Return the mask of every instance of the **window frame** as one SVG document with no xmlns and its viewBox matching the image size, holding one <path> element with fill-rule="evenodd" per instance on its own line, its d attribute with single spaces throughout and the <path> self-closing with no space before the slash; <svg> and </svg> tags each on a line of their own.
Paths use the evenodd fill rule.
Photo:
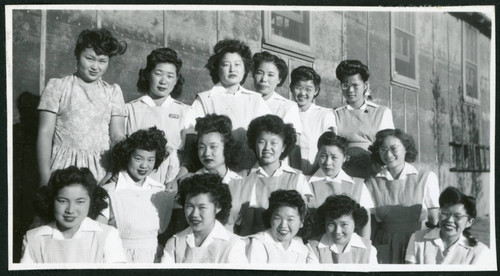
<svg viewBox="0 0 500 276">
<path fill-rule="evenodd" d="M 480 105 L 481 93 L 480 94 L 479 65 L 478 43 L 478 39 L 472 42 L 475 43 L 475 51 L 476 59 L 475 63 L 476 71 L 476 80 L 477 94 L 477 98 L 472 97 L 467 94 L 467 62 L 472 63 L 471 61 L 467 60 L 466 55 L 467 49 L 467 45 L 466 28 L 470 28 L 474 32 L 476 33 L 476 37 L 479 38 L 479 31 L 470 24 L 462 20 L 462 51 L 461 55 L 462 61 L 462 87 L 463 87 L 462 91 L 465 103 L 476 105 Z"/>
<path fill-rule="evenodd" d="M 294 40 L 283 37 L 272 33 L 271 18 L 271 12 L 282 13 L 288 11 L 276 10 L 269 10 L 267 11 L 262 11 L 263 25 L 263 31 L 262 48 L 304 60 L 308 61 L 313 62 L 315 58 L 313 48 L 314 50 L 314 38 L 312 24 L 313 26 L 313 13 L 310 11 L 306 11 L 302 10 L 299 12 L 304 12 L 309 14 L 308 20 L 309 28 L 309 44 L 300 43 Z"/>
<path fill-rule="evenodd" d="M 413 13 L 414 17 L 415 34 L 410 34 L 414 36 L 414 40 L 415 72 L 415 79 L 414 79 L 398 74 L 396 70 L 396 37 L 395 33 L 396 25 L 396 14 L 401 12 L 391 12 L 390 21 L 390 42 L 391 74 L 391 83 L 397 85 L 402 86 L 411 90 L 416 90 L 420 89 L 419 80 L 419 63 L 418 58 L 419 54 L 419 50 L 417 41 L 419 41 L 418 33 L 417 29 L 418 20 L 417 13 Z M 404 30 L 400 30 L 404 32 Z"/>
</svg>

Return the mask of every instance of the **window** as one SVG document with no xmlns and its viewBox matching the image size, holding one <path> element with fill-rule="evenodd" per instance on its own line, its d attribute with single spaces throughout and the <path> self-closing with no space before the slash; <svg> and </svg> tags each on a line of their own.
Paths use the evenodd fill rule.
<svg viewBox="0 0 500 276">
<path fill-rule="evenodd" d="M 462 68 L 463 76 L 464 98 L 466 102 L 474 104 L 479 104 L 478 63 L 477 45 L 478 37 L 478 31 L 469 24 L 464 22 L 463 25 L 463 44 L 462 59 L 463 63 Z"/>
<path fill-rule="evenodd" d="M 310 11 L 281 11 L 263 11 L 263 17 L 264 21 L 263 28 L 263 48 L 293 56 L 307 60 L 313 60 L 313 55 L 312 48 L 313 43 L 311 27 L 312 25 Z"/>
<path fill-rule="evenodd" d="M 416 13 L 402 12 L 395 12 L 391 14 L 391 61 L 392 81 L 402 85 L 417 89 L 419 88 L 418 77 L 418 65 L 416 41 L 417 41 L 416 32 Z"/>
</svg>

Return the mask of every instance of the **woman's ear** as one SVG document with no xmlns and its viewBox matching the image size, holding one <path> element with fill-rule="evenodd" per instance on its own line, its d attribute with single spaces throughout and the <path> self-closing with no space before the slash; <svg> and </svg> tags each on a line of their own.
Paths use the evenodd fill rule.
<svg viewBox="0 0 500 276">
<path fill-rule="evenodd" d="M 467 220 L 465 228 L 467 228 L 471 227 L 475 220 L 474 218 L 468 218 L 468 220 Z"/>
</svg>

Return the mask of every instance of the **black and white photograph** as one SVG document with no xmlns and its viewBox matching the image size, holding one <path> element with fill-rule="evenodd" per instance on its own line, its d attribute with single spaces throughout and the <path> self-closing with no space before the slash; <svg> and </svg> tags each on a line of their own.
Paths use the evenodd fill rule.
<svg viewBox="0 0 500 276">
<path fill-rule="evenodd" d="M 495 43 L 495 6 L 426 7 L 171 5 L 5 5 L 8 173 L 8 270 L 101 269 L 207 269 L 350 272 L 408 271 L 496 271 L 495 206 Z"/>
</svg>

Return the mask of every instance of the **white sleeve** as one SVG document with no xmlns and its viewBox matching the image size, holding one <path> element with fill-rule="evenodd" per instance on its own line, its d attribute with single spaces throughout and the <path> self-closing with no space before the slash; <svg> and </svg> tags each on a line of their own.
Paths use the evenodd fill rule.
<svg viewBox="0 0 500 276">
<path fill-rule="evenodd" d="M 264 264 L 268 262 L 268 257 L 267 252 L 262 242 L 256 238 L 249 238 L 250 240 L 248 255 L 248 259 L 249 263 L 256 264 Z"/>
<path fill-rule="evenodd" d="M 377 251 L 375 247 L 373 246 L 371 246 L 370 254 L 369 259 L 369 264 L 378 264 L 377 253 Z"/>
<path fill-rule="evenodd" d="M 22 250 L 22 256 L 20 262 L 20 263 L 31 264 L 35 263 L 30 254 L 28 248 L 28 242 L 26 236 L 26 234 L 23 239 Z"/>
<path fill-rule="evenodd" d="M 485 266 L 491 266 L 495 264 L 491 250 L 489 248 L 485 248 L 475 259 L 477 260 L 474 264 L 474 265 Z"/>
<path fill-rule="evenodd" d="M 107 202 L 107 207 L 105 209 L 101 210 L 100 215 L 101 215 L 107 219 L 109 222 L 110 216 L 110 204 L 111 204 L 109 199 L 109 195 L 105 200 L 106 204 Z"/>
<path fill-rule="evenodd" d="M 379 126 L 378 131 L 386 129 L 394 129 L 395 127 L 393 122 L 393 118 L 391 110 L 388 107 L 384 112 L 381 122 Z"/>
<path fill-rule="evenodd" d="M 313 196 L 313 193 L 309 185 L 305 176 L 301 172 L 298 177 L 298 179 L 296 189 L 303 197 L 307 204 L 309 202 L 309 198 Z"/>
<path fill-rule="evenodd" d="M 328 109 L 329 112 L 327 112 L 323 122 L 324 123 L 322 133 L 327 131 L 331 131 L 335 133 L 337 133 L 337 127 L 336 123 L 335 116 L 333 109 Z"/>
<path fill-rule="evenodd" d="M 191 107 L 192 114 L 192 118 L 197 119 L 195 118 L 203 117 L 206 115 L 203 106 L 202 102 L 199 97 L 197 95 Z"/>
<path fill-rule="evenodd" d="M 374 204 L 373 200 L 365 184 L 363 183 L 359 204 L 363 207 L 368 211 L 369 211 L 375 207 Z"/>
<path fill-rule="evenodd" d="M 424 205 L 425 205 L 427 209 L 435 208 L 439 208 L 439 199 L 440 193 L 438 179 L 435 173 L 433 172 L 429 172 L 426 182 L 425 186 L 424 195 Z"/>
<path fill-rule="evenodd" d="M 118 230 L 113 227 L 108 234 L 104 246 L 104 257 L 105 263 L 125 263 L 127 262 L 122 243 Z"/>
<path fill-rule="evenodd" d="M 301 134 L 302 132 L 302 127 L 299 112 L 298 106 L 294 105 L 290 105 L 290 108 L 286 113 L 283 119 L 284 122 L 287 123 L 293 124 L 297 134 Z"/>
<path fill-rule="evenodd" d="M 414 232 L 410 238 L 406 251 L 405 261 L 408 263 L 412 264 L 416 264 L 416 255 L 415 238 L 415 234 Z"/>
<path fill-rule="evenodd" d="M 165 183 L 167 183 L 175 179 L 175 178 L 179 172 L 180 168 L 180 162 L 177 150 L 174 149 L 164 161 L 168 163 L 168 165 L 165 179 Z"/>
<path fill-rule="evenodd" d="M 255 110 L 254 118 L 269 114 L 273 114 L 271 110 L 268 105 L 263 98 L 259 96 L 258 103 L 258 110 Z"/>
<path fill-rule="evenodd" d="M 175 240 L 176 238 L 175 237 L 171 237 L 167 242 L 164 249 L 162 258 L 161 259 L 161 263 L 175 263 Z"/>
<path fill-rule="evenodd" d="M 188 108 L 186 108 L 186 112 L 184 114 L 183 123 L 182 121 L 181 139 L 181 143 L 179 146 L 179 150 L 182 150 L 184 148 L 186 136 L 188 134 L 196 134 L 195 130 L 196 120 L 196 114 L 194 106 L 197 106 L 198 112 L 200 115 L 197 117 L 204 117 L 200 114 L 204 114 L 203 109 L 201 102 L 197 96 L 195 102 L 193 102 L 193 106 L 188 106 Z"/>
<path fill-rule="evenodd" d="M 245 252 L 246 252 L 245 243 L 246 242 L 241 239 L 237 242 L 236 242 L 230 250 L 230 252 L 228 256 L 227 263 L 234 263 L 243 264 L 248 263 L 248 261 Z"/>
</svg>

